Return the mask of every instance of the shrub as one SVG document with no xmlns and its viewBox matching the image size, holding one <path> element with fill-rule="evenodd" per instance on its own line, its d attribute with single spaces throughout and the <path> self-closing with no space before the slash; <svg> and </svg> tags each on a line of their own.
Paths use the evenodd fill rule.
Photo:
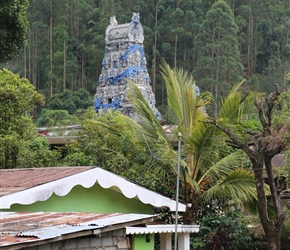
<svg viewBox="0 0 290 250">
<path fill-rule="evenodd" d="M 247 227 L 247 222 L 238 210 L 223 212 L 219 210 L 210 210 L 208 214 L 202 218 L 200 225 L 200 230 L 196 238 L 196 235 L 191 244 L 194 249 L 202 250 L 206 249 L 210 250 L 219 249 L 229 250 L 246 249 L 256 249 L 256 244 L 254 239 L 254 235 L 250 233 Z"/>
</svg>

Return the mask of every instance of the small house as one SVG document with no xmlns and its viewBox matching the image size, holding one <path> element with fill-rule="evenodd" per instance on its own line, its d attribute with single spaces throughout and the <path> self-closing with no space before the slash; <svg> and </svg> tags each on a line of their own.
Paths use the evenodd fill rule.
<svg viewBox="0 0 290 250">
<path fill-rule="evenodd" d="M 103 223 L 88 220 L 88 224 L 82 224 L 82 222 L 76 222 L 75 228 L 87 230 L 85 226 L 92 225 L 104 226 L 100 232 L 99 236 L 108 235 L 113 240 L 115 236 L 114 229 L 122 231 L 122 236 L 129 242 L 124 249 L 142 250 L 150 249 L 154 248 L 153 238 L 155 234 L 159 234 L 160 238 L 160 246 L 162 250 L 171 250 L 171 235 L 176 231 L 175 225 L 151 224 L 154 217 L 154 209 L 159 208 L 167 209 L 171 211 L 175 211 L 177 206 L 179 212 L 184 212 L 186 208 L 185 204 L 179 203 L 176 207 L 176 201 L 140 186 L 112 173 L 97 167 L 50 167 L 46 168 L 6 169 L 0 170 L 0 207 L 1 215 L 0 222 L 3 229 L 7 226 L 5 223 L 7 216 L 15 216 L 16 222 L 19 217 L 19 222 L 14 224 L 21 224 L 20 218 L 22 213 L 26 213 L 25 217 L 33 217 L 39 213 L 47 214 L 49 216 L 59 215 L 65 220 L 67 212 L 77 215 L 82 221 L 82 216 L 86 217 L 86 213 L 100 214 L 111 217 L 115 214 L 119 214 L 123 216 L 129 216 L 128 220 L 121 223 L 107 222 Z M 179 249 L 189 250 L 189 237 L 191 233 L 199 232 L 199 227 L 196 225 L 177 225 Z M 55 241 L 62 241 L 63 237 L 61 233 L 57 236 L 52 238 L 49 247 L 44 249 L 54 249 Z M 18 231 L 14 231 L 13 237 L 24 237 L 21 233 L 30 231 L 29 227 L 25 227 Z M 77 240 L 75 236 L 84 234 L 82 233 L 69 233 L 69 238 Z M 52 225 L 43 223 L 49 228 L 63 224 L 56 224 Z M 91 249 L 108 249 L 102 245 Z M 121 249 L 116 243 L 111 249 Z M 35 241 L 39 243 L 44 243 L 47 241 Z M 83 248 L 67 248 L 70 250 Z M 8 249 L 9 244 L 2 249 Z M 32 220 L 28 225 L 34 224 Z M 32 234 L 32 237 L 40 237 Z M 0 250 L 3 247 L 0 242 Z M 43 248 L 32 248 L 38 250 Z M 65 225 L 70 225 L 67 221 Z M 93 234 L 89 237 L 95 237 Z M 28 237 L 29 233 L 24 236 Z"/>
</svg>

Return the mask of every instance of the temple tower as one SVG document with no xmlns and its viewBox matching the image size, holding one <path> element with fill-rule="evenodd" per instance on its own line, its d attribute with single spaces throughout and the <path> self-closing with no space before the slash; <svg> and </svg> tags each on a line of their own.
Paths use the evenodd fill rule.
<svg viewBox="0 0 290 250">
<path fill-rule="evenodd" d="M 109 108 L 118 109 L 124 114 L 132 118 L 136 118 L 131 104 L 126 100 L 126 79 L 132 79 L 141 91 L 154 113 L 158 116 L 159 112 L 155 107 L 155 98 L 152 90 L 150 78 L 147 70 L 146 63 L 147 65 L 143 44 L 144 39 L 143 28 L 139 21 L 139 14 L 134 12 L 130 23 L 118 25 L 118 23 L 115 16 L 111 17 L 109 25 L 106 30 L 106 35 L 105 39 L 106 43 L 106 50 L 102 64 L 102 69 L 98 84 L 94 98 L 94 107 L 97 112 L 101 109 L 105 109 Z"/>
</svg>

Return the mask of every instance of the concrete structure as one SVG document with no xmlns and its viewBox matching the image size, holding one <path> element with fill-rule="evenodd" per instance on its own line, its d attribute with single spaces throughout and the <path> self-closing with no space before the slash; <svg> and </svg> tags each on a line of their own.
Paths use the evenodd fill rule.
<svg viewBox="0 0 290 250">
<path fill-rule="evenodd" d="M 172 250 L 172 234 L 175 233 L 175 225 L 171 224 L 171 225 L 166 224 L 168 225 L 148 225 L 145 227 L 126 227 L 126 235 L 130 234 L 151 235 L 155 233 L 159 233 L 160 237 L 160 250 Z M 178 225 L 177 229 L 178 235 L 178 249 L 181 250 L 190 250 L 190 234 L 199 232 L 199 226 L 197 225 Z"/>
<path fill-rule="evenodd" d="M 119 109 L 124 114 L 132 118 L 136 118 L 133 111 L 132 106 L 128 101 L 126 97 L 126 84 L 128 79 L 135 82 L 155 114 L 159 117 L 159 113 L 155 106 L 155 97 L 152 91 L 151 83 L 147 68 L 147 64 L 143 44 L 144 39 L 143 28 L 140 22 L 138 13 L 133 13 L 132 19 L 130 23 L 118 25 L 118 23 L 115 16 L 111 17 L 110 24 L 106 30 L 106 50 L 102 65 L 102 70 L 95 95 L 94 106 L 97 112 L 101 109 L 108 109 L 106 108 Z"/>
</svg>

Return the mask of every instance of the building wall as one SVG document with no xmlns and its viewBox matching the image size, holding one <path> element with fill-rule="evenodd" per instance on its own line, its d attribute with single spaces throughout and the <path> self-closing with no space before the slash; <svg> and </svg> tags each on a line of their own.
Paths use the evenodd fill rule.
<svg viewBox="0 0 290 250">
<path fill-rule="evenodd" d="M 88 212 L 111 213 L 134 213 L 153 214 L 153 207 L 148 204 L 144 204 L 138 200 L 134 199 L 130 199 L 126 198 L 123 194 L 117 192 L 110 189 L 105 189 L 96 184 L 90 188 L 85 188 L 79 185 L 74 187 L 66 196 L 61 197 L 54 194 L 46 201 L 40 201 L 29 205 L 13 204 L 9 210 L 0 210 L 2 211 L 25 212 L 36 212 L 40 211 L 47 212 Z"/>
<path fill-rule="evenodd" d="M 154 234 L 150 234 L 146 235 L 147 234 L 143 234 L 141 235 L 133 235 L 132 246 L 133 246 L 133 250 L 150 250 L 154 249 Z"/>
<path fill-rule="evenodd" d="M 116 230 L 96 236 L 83 237 L 61 241 L 46 244 L 38 246 L 22 248 L 24 250 L 130 250 L 130 245 L 129 238 L 125 234 L 125 229 Z M 150 249 L 153 250 L 153 248 Z M 139 248 L 142 249 L 144 248 Z"/>
<path fill-rule="evenodd" d="M 67 240 L 50 243 L 47 243 L 42 245 L 30 247 L 25 247 L 21 250 L 130 250 L 130 242 L 129 237 L 125 235 L 125 229 L 120 229 L 111 232 L 103 233 L 101 235 L 81 237 Z M 147 238 L 145 234 L 143 235 L 132 235 L 132 250 L 154 250 L 154 234 L 149 235 Z"/>
</svg>

